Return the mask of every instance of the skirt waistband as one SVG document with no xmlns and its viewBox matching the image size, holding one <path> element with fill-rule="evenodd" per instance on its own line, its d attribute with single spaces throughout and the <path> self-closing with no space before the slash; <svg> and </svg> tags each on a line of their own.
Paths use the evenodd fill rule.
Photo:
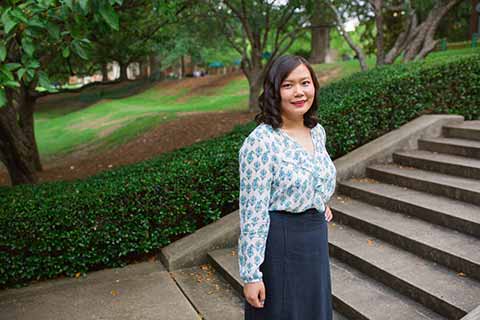
<svg viewBox="0 0 480 320">
<path fill-rule="evenodd" d="M 276 213 L 288 215 L 304 215 L 313 214 L 317 214 L 321 213 L 315 208 L 310 208 L 306 210 L 301 212 L 294 212 L 283 210 L 272 210 L 268 212 L 275 213 Z"/>
</svg>

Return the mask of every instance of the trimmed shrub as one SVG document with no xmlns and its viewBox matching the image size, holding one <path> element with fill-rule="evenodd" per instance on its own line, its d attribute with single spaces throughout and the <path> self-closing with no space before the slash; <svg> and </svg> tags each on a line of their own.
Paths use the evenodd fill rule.
<svg viewBox="0 0 480 320">
<path fill-rule="evenodd" d="M 367 72 L 357 73 L 345 79 L 335 82 L 319 91 L 319 118 L 327 133 L 327 147 L 332 157 L 336 158 L 424 114 L 454 114 L 463 115 L 466 120 L 478 119 L 480 115 L 480 54 L 473 54 L 462 57 L 446 56 L 432 60 L 389 66 L 373 69 Z"/>
</svg>

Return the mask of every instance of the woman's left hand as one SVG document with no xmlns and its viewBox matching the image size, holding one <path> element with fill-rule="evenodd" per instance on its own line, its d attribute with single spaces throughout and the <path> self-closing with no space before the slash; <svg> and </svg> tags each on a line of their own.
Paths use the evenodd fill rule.
<svg viewBox="0 0 480 320">
<path fill-rule="evenodd" d="M 333 216 L 333 215 L 329 207 L 327 206 L 326 205 L 325 215 L 327 222 L 330 222 L 332 220 Z"/>
</svg>

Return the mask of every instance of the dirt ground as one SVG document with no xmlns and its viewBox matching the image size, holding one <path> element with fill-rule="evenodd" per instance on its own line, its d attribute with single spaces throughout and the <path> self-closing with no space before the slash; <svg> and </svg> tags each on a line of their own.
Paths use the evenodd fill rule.
<svg viewBox="0 0 480 320">
<path fill-rule="evenodd" d="M 246 123 L 254 119 L 255 113 L 243 112 L 207 112 L 194 114 L 183 114 L 178 118 L 162 124 L 129 142 L 110 150 L 99 153 L 86 149 L 74 152 L 65 157 L 51 161 L 43 161 L 44 170 L 38 173 L 40 182 L 64 180 L 71 180 L 87 177 L 103 171 L 149 159 L 162 153 L 170 151 L 221 135 L 230 131 L 238 124 Z M 3 170 L 0 173 L 0 185 L 9 185 L 10 183 L 7 172 Z"/>
</svg>

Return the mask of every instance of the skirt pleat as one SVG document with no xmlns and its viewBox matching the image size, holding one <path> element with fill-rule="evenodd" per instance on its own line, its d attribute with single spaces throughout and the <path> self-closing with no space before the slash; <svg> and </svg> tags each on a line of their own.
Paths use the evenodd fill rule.
<svg viewBox="0 0 480 320">
<path fill-rule="evenodd" d="M 332 320 L 332 312 L 331 283 L 328 247 L 328 229 L 324 214 L 315 209 L 310 209 L 300 213 L 291 213 L 283 211 L 270 211 L 270 225 L 266 245 L 264 262 L 260 266 L 266 291 L 266 298 L 263 308 L 256 308 L 252 306 L 245 300 L 245 320 Z"/>
</svg>

